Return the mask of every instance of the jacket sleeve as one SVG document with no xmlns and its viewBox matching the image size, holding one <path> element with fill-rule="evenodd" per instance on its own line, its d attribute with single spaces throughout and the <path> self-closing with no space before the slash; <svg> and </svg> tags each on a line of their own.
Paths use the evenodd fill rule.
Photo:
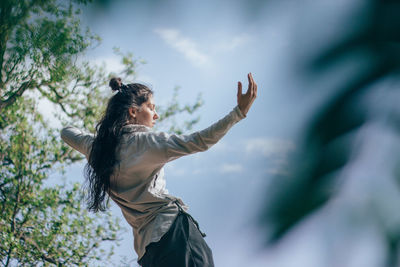
<svg viewBox="0 0 400 267">
<path fill-rule="evenodd" d="M 90 153 L 91 146 L 94 139 L 93 135 L 84 133 L 80 130 L 76 128 L 71 126 L 67 126 L 61 130 L 61 138 L 70 146 L 81 153 L 85 155 L 86 158 L 88 158 Z"/>
<path fill-rule="evenodd" d="M 187 135 L 181 135 L 162 133 L 155 134 L 155 140 L 151 140 L 152 144 L 157 146 L 162 152 L 163 157 L 162 161 L 165 162 L 171 161 L 180 157 L 198 152 L 205 151 L 218 142 L 228 131 L 232 126 L 245 117 L 237 106 L 229 113 L 229 114 L 207 128 L 203 130 Z"/>
</svg>

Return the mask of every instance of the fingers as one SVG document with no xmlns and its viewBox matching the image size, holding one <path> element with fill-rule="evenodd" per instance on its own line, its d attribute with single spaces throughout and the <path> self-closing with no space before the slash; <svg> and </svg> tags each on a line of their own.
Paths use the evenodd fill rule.
<svg viewBox="0 0 400 267">
<path fill-rule="evenodd" d="M 251 96 L 255 98 L 257 94 L 257 85 L 254 80 L 251 73 L 249 73 L 248 76 L 249 83 L 248 92 Z"/>
<path fill-rule="evenodd" d="M 252 78 L 251 73 L 248 73 L 247 78 L 248 76 L 248 89 L 246 93 L 246 94 L 250 94 L 251 96 L 252 91 L 251 93 L 252 89 Z"/>
<path fill-rule="evenodd" d="M 254 83 L 255 87 L 254 88 L 254 95 L 256 98 L 257 94 L 257 85 L 258 84 Z"/>
<path fill-rule="evenodd" d="M 253 86 L 253 94 L 255 98 L 257 94 L 257 85 L 254 80 L 251 73 L 250 73 Z"/>
<path fill-rule="evenodd" d="M 238 90 L 237 95 L 239 98 L 242 94 L 242 84 L 239 80 L 238 85 Z"/>
</svg>

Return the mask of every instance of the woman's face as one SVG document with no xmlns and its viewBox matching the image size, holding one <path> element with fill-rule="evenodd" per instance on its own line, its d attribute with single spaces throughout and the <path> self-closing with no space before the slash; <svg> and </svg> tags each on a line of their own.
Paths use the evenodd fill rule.
<svg viewBox="0 0 400 267">
<path fill-rule="evenodd" d="M 136 124 L 144 125 L 149 127 L 152 128 L 159 117 L 156 111 L 154 101 L 152 95 L 150 95 L 148 101 L 144 102 L 140 107 L 140 109 L 135 109 L 133 110 L 134 114 L 133 113 L 135 120 L 136 118 Z"/>
</svg>

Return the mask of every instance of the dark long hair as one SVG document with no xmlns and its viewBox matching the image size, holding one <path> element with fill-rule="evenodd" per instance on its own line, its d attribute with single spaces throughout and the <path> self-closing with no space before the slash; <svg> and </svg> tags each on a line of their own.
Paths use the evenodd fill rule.
<svg viewBox="0 0 400 267">
<path fill-rule="evenodd" d="M 84 171 L 88 189 L 87 204 L 89 210 L 94 212 L 105 211 L 108 200 L 107 196 L 110 190 L 110 178 L 113 173 L 118 162 L 116 153 L 116 149 L 119 144 L 123 126 L 130 123 L 131 119 L 129 115 L 128 108 L 133 107 L 140 108 L 141 105 L 148 100 L 153 93 L 153 91 L 143 84 L 135 83 L 124 85 L 120 78 L 111 78 L 109 85 L 113 91 L 118 91 L 115 95 L 110 98 L 108 102 L 107 107 L 102 117 L 96 126 L 95 138 L 92 145 L 89 159 Z"/>
</svg>

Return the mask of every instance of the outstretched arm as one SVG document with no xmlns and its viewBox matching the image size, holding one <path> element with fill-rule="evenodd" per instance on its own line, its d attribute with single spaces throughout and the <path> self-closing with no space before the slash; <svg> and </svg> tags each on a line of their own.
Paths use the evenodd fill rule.
<svg viewBox="0 0 400 267">
<path fill-rule="evenodd" d="M 88 158 L 88 157 L 90 153 L 91 144 L 92 144 L 94 138 L 92 134 L 87 134 L 76 128 L 71 126 L 67 126 L 61 130 L 61 138 L 70 146 L 76 150 L 83 154 Z"/>
<path fill-rule="evenodd" d="M 171 135 L 164 133 L 158 133 L 147 135 L 148 140 L 146 141 L 157 151 L 162 150 L 164 155 L 163 162 L 167 162 L 186 155 L 206 150 L 219 141 L 228 131 L 233 125 L 245 117 L 256 97 L 257 91 L 257 86 L 254 81 L 251 74 L 248 74 L 249 84 L 247 92 L 242 95 L 242 86 L 240 82 L 238 84 L 238 92 L 237 97 L 238 105 L 226 116 L 206 129 L 187 135 L 177 135 L 173 134 Z"/>
</svg>

